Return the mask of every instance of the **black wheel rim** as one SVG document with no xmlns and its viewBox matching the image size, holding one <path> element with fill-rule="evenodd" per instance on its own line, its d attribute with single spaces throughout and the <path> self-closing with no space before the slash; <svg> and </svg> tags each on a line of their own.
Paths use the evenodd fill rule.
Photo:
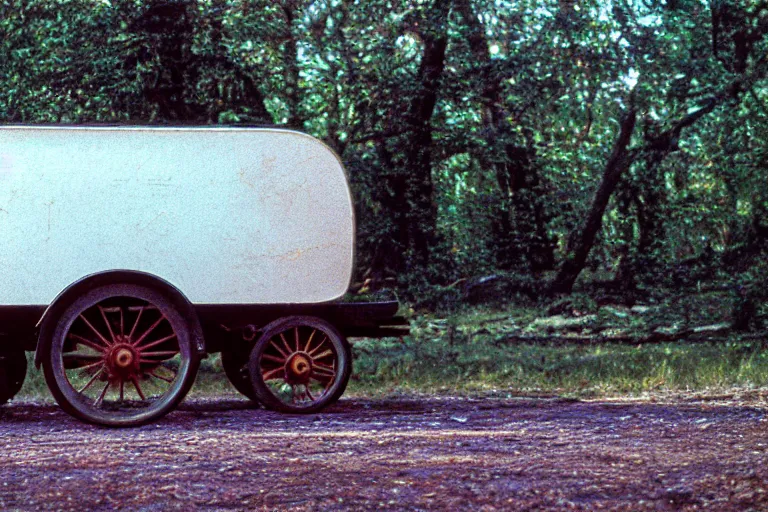
<svg viewBox="0 0 768 512">
<path fill-rule="evenodd" d="M 74 414 L 85 420 L 111 426 L 132 425 L 156 419 L 173 408 L 187 388 L 186 384 L 193 367 L 193 355 L 189 340 L 189 328 L 177 310 L 160 294 L 154 290 L 138 286 L 121 286 L 116 289 L 109 287 L 95 290 L 77 300 L 64 314 L 56 330 L 51 349 L 51 363 L 56 385 L 63 399 Z"/>
<path fill-rule="evenodd" d="M 344 342 L 339 334 L 323 321 L 306 319 L 299 321 L 288 321 L 266 329 L 253 351 L 249 368 L 255 391 L 265 404 L 287 411 L 317 410 L 335 400 L 348 375 L 348 359 L 344 353 Z"/>
</svg>

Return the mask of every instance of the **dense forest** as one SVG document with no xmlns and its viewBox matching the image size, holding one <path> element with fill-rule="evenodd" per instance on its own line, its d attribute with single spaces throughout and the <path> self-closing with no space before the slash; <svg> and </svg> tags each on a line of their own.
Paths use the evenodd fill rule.
<svg viewBox="0 0 768 512">
<path fill-rule="evenodd" d="M 650 287 L 726 286 L 741 298 L 742 324 L 751 322 L 755 301 L 761 301 L 768 275 L 768 2 L 755 0 L 414 0 L 408 1 L 278 0 L 4 0 L 0 5 L 0 123 L 72 123 L 275 125 L 300 129 L 325 140 L 344 160 L 354 189 L 358 228 L 357 273 L 353 290 L 365 292 L 387 287 L 424 304 L 448 296 L 469 300 L 493 294 L 563 295 L 588 282 L 625 297 Z"/>
</svg>

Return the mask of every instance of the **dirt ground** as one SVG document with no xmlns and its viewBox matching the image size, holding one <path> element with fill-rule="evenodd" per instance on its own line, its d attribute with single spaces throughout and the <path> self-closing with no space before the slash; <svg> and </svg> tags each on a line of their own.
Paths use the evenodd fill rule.
<svg viewBox="0 0 768 512">
<path fill-rule="evenodd" d="M 751 401 L 587 402 L 545 399 L 413 398 L 395 399 L 345 399 L 322 414 L 307 416 L 282 415 L 251 407 L 244 400 L 192 400 L 157 423 L 140 428 L 115 430 L 89 426 L 71 419 L 54 406 L 13 402 L 0 409 L 0 509 L 143 510 L 193 509 L 228 510 L 324 510 L 399 509 L 422 510 L 703 510 L 768 510 L 768 408 L 763 397 Z"/>
</svg>

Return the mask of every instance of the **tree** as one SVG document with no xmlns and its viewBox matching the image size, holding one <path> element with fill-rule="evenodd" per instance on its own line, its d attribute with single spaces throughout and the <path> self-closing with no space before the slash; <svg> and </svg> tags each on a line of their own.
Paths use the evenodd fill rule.
<svg viewBox="0 0 768 512">
<path fill-rule="evenodd" d="M 671 3 L 640 0 L 510 0 L 392 1 L 236 0 L 114 0 L 110 2 L 9 0 L 0 6 L 0 119 L 7 123 L 83 123 L 277 125 L 304 130 L 325 140 L 346 162 L 355 197 L 358 232 L 358 277 L 374 286 L 398 282 L 412 297 L 427 285 L 447 285 L 485 275 L 517 275 L 532 279 L 553 278 L 550 292 L 569 293 L 586 267 L 629 288 L 670 280 L 671 270 L 692 261 L 723 262 L 740 275 L 755 273 L 765 246 L 768 204 L 763 174 L 768 116 L 767 57 L 768 6 L 766 2 L 677 0 Z"/>
</svg>

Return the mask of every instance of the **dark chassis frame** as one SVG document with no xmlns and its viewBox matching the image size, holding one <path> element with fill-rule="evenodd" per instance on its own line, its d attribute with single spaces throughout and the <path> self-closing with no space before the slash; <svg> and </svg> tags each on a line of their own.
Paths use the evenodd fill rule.
<svg viewBox="0 0 768 512">
<path fill-rule="evenodd" d="M 381 302 L 335 302 L 311 304 L 193 304 L 201 324 L 205 341 L 205 353 L 209 354 L 229 350 L 235 350 L 246 343 L 244 336 L 252 337 L 258 334 L 260 328 L 277 319 L 288 316 L 311 316 L 323 319 L 335 326 L 346 338 L 365 337 L 369 338 L 398 337 L 407 335 L 409 331 L 407 319 L 396 314 L 400 304 L 396 301 Z M 0 306 L 0 352 L 35 351 L 37 347 L 38 335 L 37 325 L 48 307 L 44 304 L 23 306 Z"/>
</svg>

